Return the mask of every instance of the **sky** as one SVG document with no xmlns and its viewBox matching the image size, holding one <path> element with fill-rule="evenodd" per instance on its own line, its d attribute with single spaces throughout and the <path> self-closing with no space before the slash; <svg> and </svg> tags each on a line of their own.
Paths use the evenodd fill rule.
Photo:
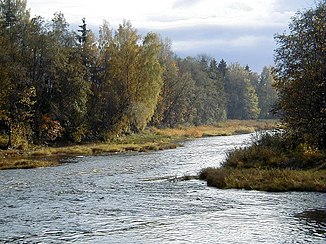
<svg viewBox="0 0 326 244">
<path fill-rule="evenodd" d="M 73 30 L 81 23 L 81 19 L 85 16 L 88 27 L 96 33 L 103 20 L 108 21 L 114 30 L 125 20 L 129 20 L 133 26 L 143 35 L 150 31 L 158 33 L 164 38 L 169 38 L 172 43 L 172 49 L 179 57 L 194 56 L 206 54 L 218 60 L 224 59 L 228 64 L 237 62 L 243 65 L 248 65 L 254 71 L 260 73 L 264 66 L 273 65 L 273 56 L 276 45 L 273 37 L 275 33 L 282 33 L 288 29 L 288 24 L 297 11 L 308 9 L 314 6 L 315 0 L 27 0 L 27 6 L 31 11 L 32 17 L 39 15 L 50 21 L 55 12 L 62 12 Z"/>
</svg>

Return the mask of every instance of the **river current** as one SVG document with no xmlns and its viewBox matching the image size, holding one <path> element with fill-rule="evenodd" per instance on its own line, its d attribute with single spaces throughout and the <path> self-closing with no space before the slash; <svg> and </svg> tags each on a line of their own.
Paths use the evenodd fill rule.
<svg viewBox="0 0 326 244">
<path fill-rule="evenodd" d="M 177 177 L 197 174 L 202 168 L 210 166 L 219 166 L 228 150 L 250 143 L 250 135 L 231 136 L 204 138 L 186 142 L 184 146 L 171 150 L 142 153 L 131 153 L 69 158 L 69 162 L 57 167 L 25 170 L 14 170 L 0 171 L 0 243 L 325 243 L 326 237 L 326 194 L 322 193 L 294 192 L 276 193 L 240 190 L 224 190 L 207 187 L 205 182 L 197 180 L 181 181 Z"/>
</svg>

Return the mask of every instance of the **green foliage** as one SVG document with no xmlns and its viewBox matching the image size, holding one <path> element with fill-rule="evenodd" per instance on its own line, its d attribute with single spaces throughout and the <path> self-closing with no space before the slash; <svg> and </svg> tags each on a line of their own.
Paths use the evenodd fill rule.
<svg viewBox="0 0 326 244">
<path fill-rule="evenodd" d="M 227 68 L 225 81 L 225 88 L 227 95 L 227 117 L 230 119 L 257 119 L 260 111 L 258 104 L 258 98 L 254 84 L 257 80 L 257 76 L 251 73 L 247 70 L 238 64 L 234 64 Z"/>
<path fill-rule="evenodd" d="M 163 81 L 163 85 L 158 98 L 158 102 L 151 124 L 158 127 L 166 126 L 169 127 L 174 127 L 180 124 L 191 121 L 192 112 L 191 99 L 194 88 L 194 82 L 191 78 L 190 74 L 181 68 L 180 60 L 176 59 L 175 55 L 171 49 L 171 44 L 168 39 L 165 41 L 161 41 L 161 48 L 159 56 L 159 61 L 163 69 L 162 77 Z"/>
<path fill-rule="evenodd" d="M 120 127 L 123 132 L 135 132 L 143 130 L 152 117 L 156 107 L 157 101 L 162 85 L 162 69 L 158 59 L 158 55 L 160 48 L 159 40 L 156 34 L 152 33 L 147 34 L 143 39 L 138 35 L 136 30 L 131 26 L 130 22 L 124 22 L 118 29 L 114 36 L 110 41 L 106 50 L 108 58 L 107 60 L 107 70 L 105 74 L 105 78 L 108 83 L 109 92 L 108 95 L 111 99 L 110 103 L 112 122 L 116 126 Z"/>
<path fill-rule="evenodd" d="M 274 108 L 277 98 L 277 94 L 275 89 L 273 87 L 275 81 L 272 75 L 272 69 L 269 67 L 264 67 L 259 79 L 256 90 L 257 90 L 258 102 L 259 107 L 260 111 L 259 118 L 263 118 L 268 119 L 274 118 L 274 114 L 272 113 L 272 109 Z"/>
<path fill-rule="evenodd" d="M 324 150 L 326 149 L 326 85 L 325 68 L 326 64 L 325 55 L 325 25 L 326 5 L 324 1 L 320 1 L 315 8 L 297 14 L 292 20 L 289 26 L 290 33 L 278 34 L 276 38 L 278 45 L 275 56 L 275 77 L 276 81 L 275 86 L 279 94 L 279 98 L 276 109 L 280 113 L 282 120 L 285 124 L 289 139 L 295 144 L 306 143 L 314 147 Z"/>
<path fill-rule="evenodd" d="M 203 55 L 196 58 L 192 58 L 188 57 L 180 62 L 180 69 L 184 72 L 190 73 L 192 79 L 194 82 L 194 89 L 190 95 L 192 107 L 192 121 L 195 125 L 212 124 L 226 119 L 225 94 L 222 77 L 218 69 L 216 61 L 210 57 Z"/>
</svg>

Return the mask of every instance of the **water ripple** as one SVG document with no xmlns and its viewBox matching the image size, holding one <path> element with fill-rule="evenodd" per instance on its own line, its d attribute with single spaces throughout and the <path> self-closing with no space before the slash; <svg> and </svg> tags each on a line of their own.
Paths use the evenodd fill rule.
<svg viewBox="0 0 326 244">
<path fill-rule="evenodd" d="M 166 243 L 325 243 L 325 193 L 273 193 L 238 190 L 223 190 L 207 187 L 205 182 L 194 180 L 185 181 L 175 180 L 186 175 L 196 175 L 203 167 L 218 166 L 224 158 L 227 151 L 248 143 L 250 136 L 246 135 L 238 136 L 205 138 L 194 141 L 186 142 L 184 146 L 173 150 L 145 153 L 133 153 L 118 155 L 79 157 L 69 160 L 76 163 L 68 163 L 59 167 L 27 170 L 9 170 L 0 172 L 0 217 L 0 243 Z"/>
</svg>

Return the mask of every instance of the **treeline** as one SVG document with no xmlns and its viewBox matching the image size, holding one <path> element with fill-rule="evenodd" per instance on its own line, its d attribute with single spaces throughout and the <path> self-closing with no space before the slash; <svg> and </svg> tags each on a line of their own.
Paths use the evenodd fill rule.
<svg viewBox="0 0 326 244">
<path fill-rule="evenodd" d="M 55 13 L 51 22 L 47 22 L 41 17 L 31 18 L 25 0 L 0 0 L 0 127 L 8 136 L 8 147 L 18 144 L 19 139 L 39 144 L 60 141 L 71 141 L 75 142 L 101 140 L 106 140 L 113 136 L 140 131 L 149 125 L 160 127 L 174 127 L 180 125 L 194 125 L 211 124 L 228 119 L 244 119 L 271 118 L 271 106 L 276 99 L 276 94 L 272 87 L 274 81 L 269 67 L 265 67 L 260 75 L 238 64 L 227 64 L 223 59 L 218 62 L 213 58 L 205 55 L 195 57 L 180 58 L 172 51 L 170 42 L 151 32 L 141 36 L 129 21 L 124 21 L 114 32 L 107 22 L 102 23 L 97 36 L 88 29 L 84 18 L 78 30 L 71 31 L 63 13 Z"/>
<path fill-rule="evenodd" d="M 326 12 L 326 1 L 316 1 L 314 7 L 297 13 L 291 19 L 289 26 L 289 33 L 277 34 L 275 38 L 277 42 L 277 47 L 275 51 L 275 61 L 274 74 L 276 78 L 275 87 L 279 95 L 274 110 L 280 114 L 280 120 L 283 125 L 283 130 L 263 134 L 248 147 L 235 149 L 233 152 L 229 152 L 225 161 L 221 167 L 204 169 L 200 174 L 200 178 L 207 181 L 208 185 L 215 186 L 219 188 L 233 188 L 269 191 L 311 191 L 326 192 L 326 57 L 325 40 L 326 26 L 325 22 Z"/>
</svg>

